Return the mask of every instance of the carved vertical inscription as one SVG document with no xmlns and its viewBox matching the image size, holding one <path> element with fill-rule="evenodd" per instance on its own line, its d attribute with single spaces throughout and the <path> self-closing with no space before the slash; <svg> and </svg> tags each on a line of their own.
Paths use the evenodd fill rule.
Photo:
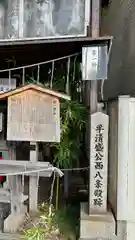
<svg viewBox="0 0 135 240">
<path fill-rule="evenodd" d="M 90 208 L 91 212 L 97 213 L 106 212 L 107 210 L 107 179 L 108 159 L 108 130 L 109 118 L 106 114 L 99 112 L 96 113 L 91 115 L 91 145 L 90 172 Z"/>
<path fill-rule="evenodd" d="M 50 142 L 60 142 L 60 125 L 59 100 L 51 96 L 32 90 L 28 90 L 21 93 L 12 96 L 8 98 L 8 113 L 7 136 L 7 140 L 17 141 L 21 141 Z"/>
</svg>

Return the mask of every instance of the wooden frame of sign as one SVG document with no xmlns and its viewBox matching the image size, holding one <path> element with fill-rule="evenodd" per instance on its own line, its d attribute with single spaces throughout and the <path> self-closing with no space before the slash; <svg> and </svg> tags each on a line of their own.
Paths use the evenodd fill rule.
<svg viewBox="0 0 135 240">
<path fill-rule="evenodd" d="M 59 97 L 70 101 L 70 97 L 64 94 L 59 93 L 49 89 L 47 89 L 35 84 L 29 84 L 24 86 L 23 86 L 14 90 L 4 93 L 0 95 L 0 99 L 4 99 L 7 98 L 8 102 L 8 107 L 7 130 L 7 141 L 19 141 L 40 142 L 60 142 L 60 108 Z"/>
<path fill-rule="evenodd" d="M 38 163 L 38 142 L 60 142 L 60 104 L 59 99 L 62 98 L 66 100 L 70 100 L 70 97 L 66 95 L 40 86 L 35 84 L 29 84 L 4 93 L 0 94 L 0 100 L 8 100 L 7 132 L 7 140 L 12 142 L 17 141 L 26 141 L 30 142 L 30 159 L 29 164 L 24 161 L 21 162 L 19 161 L 15 163 L 16 157 L 16 152 L 14 144 L 9 146 L 8 150 L 9 154 L 9 161 L 4 159 L 1 163 L 1 173 L 10 173 L 10 172 L 14 165 L 20 171 L 24 164 L 25 168 L 27 163 L 29 167 L 38 171 L 38 168 L 46 168 L 46 170 L 41 173 L 34 174 L 30 174 L 29 183 L 29 210 L 37 211 L 38 195 L 38 180 L 39 175 L 50 176 L 51 169 L 45 167 L 47 163 L 41 164 Z M 22 185 L 20 176 L 11 176 L 9 180 L 11 195 L 12 196 L 11 201 L 12 213 L 16 208 L 18 213 L 22 211 L 23 207 L 23 203 L 20 199 L 20 196 L 22 196 Z M 8 193 L 2 192 L 3 200 L 8 202 L 10 195 L 3 196 Z M 14 200 L 17 199 L 17 202 Z M 25 175 L 24 173 L 21 175 Z M 20 186 L 17 188 L 16 186 Z M 24 172 L 24 170 L 21 171 Z"/>
</svg>

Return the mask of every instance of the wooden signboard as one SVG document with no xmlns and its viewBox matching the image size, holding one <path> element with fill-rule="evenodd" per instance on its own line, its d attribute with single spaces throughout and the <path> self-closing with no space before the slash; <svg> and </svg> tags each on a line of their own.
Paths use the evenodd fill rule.
<svg viewBox="0 0 135 240">
<path fill-rule="evenodd" d="M 59 99 L 54 96 L 49 95 L 32 89 L 28 89 L 28 90 L 12 95 L 8 97 L 8 109 L 7 140 L 14 141 L 22 141 L 43 142 L 60 142 L 60 108 Z"/>
</svg>

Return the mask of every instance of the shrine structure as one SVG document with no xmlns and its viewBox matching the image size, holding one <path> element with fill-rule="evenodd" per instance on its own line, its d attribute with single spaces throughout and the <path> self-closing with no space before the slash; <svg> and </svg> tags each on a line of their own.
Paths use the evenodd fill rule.
<svg viewBox="0 0 135 240">
<path fill-rule="evenodd" d="M 7 180 L 3 188 L 0 188 L 0 203 L 9 203 L 11 207 L 11 212 L 4 222 L 4 232 L 16 232 L 24 220 L 25 214 L 27 212 L 27 208 L 23 201 L 29 200 L 29 211 L 37 211 L 38 203 L 38 197 L 39 177 L 51 177 L 53 172 L 56 172 L 59 176 L 63 176 L 63 173 L 58 169 L 54 167 L 48 162 L 42 162 L 38 161 L 38 152 L 39 142 L 60 142 L 60 98 L 70 101 L 70 97 L 64 94 L 48 89 L 36 84 L 28 84 L 10 91 L 1 93 L 0 96 L 0 101 L 3 102 L 7 110 L 7 121 L 5 116 L 3 117 L 6 129 L 1 126 L 1 132 L 7 129 L 6 140 L 2 139 L 0 141 L 0 151 L 4 151 L 5 156 L 3 160 L 0 161 L 0 175 L 7 176 Z M 21 161 L 16 159 L 16 142 L 30 142 L 30 161 L 23 160 Z M 24 195 L 24 176 L 29 176 L 29 196 Z"/>
</svg>

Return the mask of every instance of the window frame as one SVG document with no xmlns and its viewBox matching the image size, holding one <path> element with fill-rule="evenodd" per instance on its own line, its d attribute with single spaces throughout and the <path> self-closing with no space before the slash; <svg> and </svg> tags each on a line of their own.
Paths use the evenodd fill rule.
<svg viewBox="0 0 135 240">
<path fill-rule="evenodd" d="M 40 40 L 48 40 L 63 39 L 79 37 L 86 37 L 87 35 L 87 28 L 89 27 L 90 23 L 90 0 L 85 0 L 85 9 L 84 18 L 85 16 L 84 25 L 84 33 L 80 34 L 65 35 L 61 35 L 41 37 L 27 37 L 11 38 L 2 38 L 0 39 L 0 43 L 3 42 L 18 42 L 23 41 Z M 24 0 L 20 0 L 21 9 L 23 9 Z M 20 31 L 19 35 L 22 35 L 22 31 L 23 27 L 18 29 L 20 29 Z M 23 23 L 23 16 L 21 19 L 22 25 Z M 7 0 L 9 1 L 11 0 Z"/>
</svg>

